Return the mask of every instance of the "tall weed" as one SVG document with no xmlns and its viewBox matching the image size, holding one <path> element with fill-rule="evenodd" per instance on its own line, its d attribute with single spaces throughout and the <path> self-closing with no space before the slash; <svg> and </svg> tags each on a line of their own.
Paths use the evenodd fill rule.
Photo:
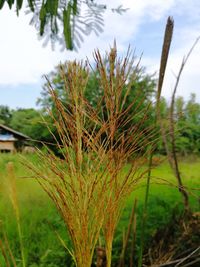
<svg viewBox="0 0 200 267">
<path fill-rule="evenodd" d="M 144 156 L 148 145 L 155 136 L 155 129 L 144 127 L 144 122 L 148 119 L 149 104 L 142 113 L 141 118 L 137 123 L 131 123 L 138 114 L 138 106 L 132 103 L 126 107 L 126 101 L 131 89 L 131 83 L 137 76 L 139 65 L 128 49 L 126 57 L 121 60 L 117 55 L 116 45 L 103 58 L 97 50 L 94 55 L 103 96 L 100 100 L 97 109 L 93 108 L 84 97 L 84 92 L 88 81 L 90 64 L 81 62 L 69 62 L 64 66 L 60 65 L 60 73 L 63 80 L 68 98 L 65 103 L 57 95 L 49 80 L 49 92 L 54 102 L 55 110 L 50 112 L 57 130 L 59 138 L 54 137 L 57 145 L 61 153 L 61 157 L 57 157 L 47 148 L 48 153 L 38 152 L 41 162 L 37 165 L 27 164 L 43 188 L 54 202 L 63 218 L 73 244 L 73 248 L 71 252 L 77 267 L 91 267 L 95 247 L 102 230 L 106 251 L 107 267 L 111 267 L 111 256 L 114 233 L 126 199 L 145 175 L 147 171 L 145 167 L 146 160 Z M 123 171 L 128 162 L 128 170 Z"/>
</svg>

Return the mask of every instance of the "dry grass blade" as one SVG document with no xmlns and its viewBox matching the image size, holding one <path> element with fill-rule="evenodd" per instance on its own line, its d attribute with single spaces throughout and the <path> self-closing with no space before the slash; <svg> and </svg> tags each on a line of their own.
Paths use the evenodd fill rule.
<svg viewBox="0 0 200 267">
<path fill-rule="evenodd" d="M 2 240 L 0 240 L 0 249 L 2 254 L 5 261 L 6 267 L 10 267 L 10 263 L 6 252 L 4 247 L 3 244 Z"/>
<path fill-rule="evenodd" d="M 116 46 L 107 55 L 107 59 L 103 59 L 97 50 L 95 54 L 95 59 L 100 79 L 100 83 L 101 87 L 105 93 L 104 96 L 105 110 L 106 116 L 103 117 L 104 121 L 108 124 L 108 128 L 106 132 L 107 147 L 109 148 L 107 152 L 108 158 L 111 163 L 109 166 L 110 181 L 109 188 L 110 192 L 107 199 L 107 205 L 105 208 L 105 213 L 106 215 L 103 228 L 107 258 L 107 266 L 111 266 L 111 258 L 112 244 L 115 230 L 126 198 L 144 176 L 146 171 L 139 173 L 145 163 L 139 160 L 141 153 L 141 148 L 147 148 L 147 143 L 150 143 L 152 131 L 147 128 L 143 130 L 143 126 L 148 118 L 148 106 L 146 110 L 142 110 L 143 114 L 141 119 L 133 124 L 133 119 L 138 113 L 137 106 L 133 108 L 134 102 L 125 108 L 124 104 L 130 92 L 130 87 L 131 83 L 127 83 L 128 78 L 131 74 L 130 71 L 133 67 L 134 58 L 130 59 L 131 57 L 129 51 L 126 58 L 118 60 L 117 55 Z M 131 157 L 132 159 L 129 170 L 125 173 L 124 168 L 125 164 Z M 128 132 L 119 130 L 129 124 L 132 125 L 127 131 Z M 141 99 L 142 104 L 145 99 Z"/>
<path fill-rule="evenodd" d="M 91 133 L 86 129 L 86 122 L 90 119 L 95 128 L 96 122 L 96 118 L 93 111 L 86 102 L 83 97 L 84 89 L 88 79 L 87 67 L 75 62 L 67 64 L 68 76 L 66 76 L 62 67 L 60 69 L 69 98 L 69 102 L 64 105 L 58 98 L 53 89 L 50 87 L 50 93 L 55 104 L 56 112 L 52 116 L 60 138 L 59 144 L 59 148 L 62 148 L 62 160 L 49 151 L 48 154 L 38 153 L 41 158 L 41 166 L 29 166 L 35 174 L 39 182 L 55 203 L 64 220 L 73 243 L 74 247 L 74 257 L 77 266 L 91 266 L 92 258 L 95 247 L 103 221 L 104 191 L 106 184 L 107 172 L 104 166 L 101 171 L 99 163 L 105 162 L 106 155 L 96 155 L 98 150 L 103 151 L 100 143 L 101 133 L 94 144 L 93 141 L 95 137 L 93 132 Z M 87 146 L 89 153 L 84 153 Z"/>
<path fill-rule="evenodd" d="M 199 247 L 193 251 L 188 255 L 179 261 L 175 266 L 175 267 L 179 266 L 185 261 L 193 256 L 196 252 L 200 251 L 200 247 Z"/>
</svg>

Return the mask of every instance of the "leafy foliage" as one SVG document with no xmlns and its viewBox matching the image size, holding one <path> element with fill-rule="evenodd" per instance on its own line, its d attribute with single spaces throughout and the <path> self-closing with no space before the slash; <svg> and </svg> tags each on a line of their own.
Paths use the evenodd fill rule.
<svg viewBox="0 0 200 267">
<path fill-rule="evenodd" d="M 0 124 L 10 125 L 8 124 L 10 124 L 10 121 L 12 117 L 12 113 L 8 106 L 0 105 Z"/>
<path fill-rule="evenodd" d="M 176 149 L 179 154 L 186 156 L 188 154 L 193 153 L 200 154 L 200 103 L 196 102 L 196 98 L 195 94 L 191 94 L 190 99 L 187 101 L 184 100 L 183 97 L 177 97 L 175 104 L 175 113 L 174 117 L 175 125 Z M 169 129 L 169 106 L 164 98 L 161 102 L 161 112 L 162 122 L 165 129 Z M 160 145 L 159 151 L 163 154 L 164 149 Z M 168 141 L 169 135 L 169 131 L 168 130 L 166 138 Z"/>
<path fill-rule="evenodd" d="M 0 123 L 1 123 L 14 129 L 18 131 L 23 133 L 28 136 L 32 139 L 32 143 L 37 146 L 41 146 L 41 142 L 46 142 L 51 143 L 52 139 L 50 136 L 49 132 L 44 122 L 42 121 L 45 119 L 47 124 L 49 122 L 50 118 L 46 115 L 39 111 L 32 108 L 28 109 L 24 109 L 10 110 L 8 107 L 4 106 L 0 106 Z"/>
<path fill-rule="evenodd" d="M 176 140 L 177 146 L 178 151 L 183 155 L 185 155 L 189 153 L 199 153 L 200 151 L 200 104 L 196 102 L 196 98 L 194 94 L 191 94 L 190 98 L 188 102 L 184 103 L 183 98 L 179 97 L 177 100 L 176 104 L 177 108 L 177 115 L 176 117 L 177 123 L 176 127 L 177 131 L 177 136 Z"/>
<path fill-rule="evenodd" d="M 46 111 L 51 110 L 54 112 L 55 107 L 48 95 L 47 90 L 46 83 L 38 103 L 42 108 L 42 110 L 24 109 L 11 110 L 8 106 L 0 106 L 0 123 L 8 126 L 29 136 L 34 140 L 38 140 L 40 142 L 33 141 L 33 144 L 37 146 L 43 142 L 49 145 L 56 152 L 54 144 L 54 140 L 47 127 L 47 125 L 58 139 L 57 132 L 53 126 L 52 128 L 52 120 Z M 196 100 L 195 95 L 191 95 L 190 99 L 187 101 L 181 97 L 177 97 L 175 107 L 175 119 L 176 125 L 175 129 L 176 139 L 176 148 L 178 153 L 185 156 L 192 153 L 199 154 L 200 150 L 200 104 Z M 127 100 L 127 104 L 132 103 L 136 97 L 138 97 L 135 106 L 142 111 L 146 105 L 153 92 L 154 85 L 154 80 L 148 80 L 151 78 L 143 74 L 142 77 L 136 79 L 132 86 L 132 90 Z M 89 73 L 88 83 L 85 92 L 85 97 L 92 107 L 96 109 L 102 98 L 102 90 L 99 84 L 98 78 L 96 72 Z M 63 89 L 64 87 L 57 69 L 49 75 L 49 79 L 51 80 L 59 98 L 64 102 L 67 98 L 66 92 Z M 169 115 L 169 107 L 167 102 L 163 97 L 160 104 L 162 123 L 166 130 L 169 129 L 168 121 Z M 149 112 L 148 120 L 145 121 L 144 127 L 146 127 L 152 123 L 154 117 L 155 111 L 154 107 L 152 106 Z M 166 153 L 162 143 L 159 142 L 157 152 L 162 154 Z M 136 123 L 142 114 L 143 113 L 139 113 L 133 119 Z M 140 104 L 142 98 L 146 98 L 142 106 Z M 168 139 L 169 135 L 168 131 L 166 138 Z"/>
<path fill-rule="evenodd" d="M 38 31 L 41 38 L 45 38 L 44 45 L 48 43 L 50 39 L 53 48 L 56 41 L 60 44 L 62 49 L 77 50 L 81 45 L 84 40 L 84 36 L 87 36 L 93 32 L 98 36 L 103 30 L 104 26 L 104 22 L 103 15 L 106 9 L 107 9 L 107 5 L 99 4 L 92 0 L 28 0 L 27 13 L 32 13 L 32 18 L 30 23 L 35 26 Z M 22 7 L 24 0 L 0 0 L 0 10 L 4 5 L 7 1 L 10 9 L 16 4 L 17 15 Z M 120 5 L 119 7 L 110 9 L 114 12 L 121 14 L 127 10 Z"/>
<path fill-rule="evenodd" d="M 8 162 L 13 162 L 17 180 L 17 189 L 19 200 L 20 211 L 22 220 L 21 220 L 26 252 L 27 266 L 32 267 L 58 267 L 65 266 L 70 267 L 74 266 L 71 259 L 70 255 L 66 253 L 64 248 L 57 239 L 54 231 L 56 230 L 64 239 L 68 247 L 71 247 L 68 236 L 65 235 L 64 223 L 56 210 L 35 180 L 29 179 L 23 179 L 20 177 L 29 177 L 30 173 L 21 163 L 21 156 L 18 154 L 1 154 L 0 163 L 0 173 L 2 178 L 0 182 L 1 193 L 0 196 L 0 218 L 3 222 L 12 251 L 17 260 L 20 259 L 18 238 L 15 219 L 13 221 L 13 211 L 8 199 L 7 191 L 2 188 L 2 182 L 3 178 L 6 174 L 5 167 Z M 177 190 L 168 186 L 152 184 L 151 195 L 148 208 L 149 210 L 149 216 L 145 242 L 145 246 L 147 250 L 151 247 L 152 242 L 151 238 L 160 227 L 165 228 L 172 214 L 179 214 L 183 211 L 180 204 L 181 199 Z M 137 216 L 137 229 L 136 250 L 134 254 L 135 265 L 138 263 L 136 262 L 140 241 L 140 233 L 141 217 L 144 193 L 144 187 L 142 187 L 131 196 L 124 210 L 115 235 L 112 259 L 114 267 L 119 265 L 119 257 L 122 248 L 123 232 L 127 227 L 134 198 L 137 197 L 138 201 Z M 190 188 L 199 188 L 200 158 L 188 158 L 181 162 L 181 170 L 184 174 L 184 183 Z M 174 178 L 167 163 L 164 162 L 152 171 L 155 177 L 165 177 L 173 184 Z M 25 155 L 25 157 L 32 161 L 34 164 L 38 164 L 38 159 L 33 155 Z M 198 208 L 197 199 L 193 196 L 191 200 L 193 208 L 198 212 Z M 127 250 L 125 266 L 129 266 L 129 250 Z M 0 266 L 6 266 L 2 258 L 0 252 Z M 0 234 L 1 239 L 2 227 L 1 225 Z M 176 211 L 172 211 L 176 206 Z"/>
</svg>

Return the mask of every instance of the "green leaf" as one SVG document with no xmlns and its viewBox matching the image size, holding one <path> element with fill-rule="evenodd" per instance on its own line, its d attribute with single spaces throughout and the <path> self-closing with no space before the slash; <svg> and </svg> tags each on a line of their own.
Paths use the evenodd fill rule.
<svg viewBox="0 0 200 267">
<path fill-rule="evenodd" d="M 77 0 L 74 0 L 73 3 L 73 15 L 76 15 L 77 13 Z"/>
<path fill-rule="evenodd" d="M 30 8 L 31 11 L 34 12 L 35 8 L 34 9 L 35 1 L 36 0 L 28 0 L 28 4 Z"/>
<path fill-rule="evenodd" d="M 23 0 L 17 0 L 16 4 L 17 14 L 18 15 L 19 14 L 19 10 L 22 8 Z"/>
<path fill-rule="evenodd" d="M 40 20 L 44 20 L 46 17 L 46 6 L 44 5 L 43 4 L 40 10 L 40 17 L 39 15 Z"/>
<path fill-rule="evenodd" d="M 5 0 L 0 0 L 0 9 L 2 9 L 5 2 Z"/>
<path fill-rule="evenodd" d="M 68 49 L 72 50 L 73 48 L 72 40 L 71 27 L 70 19 L 71 15 L 71 11 L 72 9 L 70 4 L 69 3 L 66 11 L 66 8 L 63 12 L 63 22 L 64 30 L 63 34 L 64 32 L 65 41 L 67 49 Z"/>
<path fill-rule="evenodd" d="M 17 7 L 19 11 L 22 7 L 23 1 L 24 0 L 17 0 Z"/>
<path fill-rule="evenodd" d="M 7 0 L 10 10 L 11 9 L 13 4 L 14 4 L 14 0 Z"/>
<path fill-rule="evenodd" d="M 47 0 L 45 5 L 47 13 L 53 14 L 52 13 L 52 3 L 55 1 Z"/>
<path fill-rule="evenodd" d="M 52 2 L 54 2 L 54 8 L 53 6 L 54 14 L 56 17 L 57 15 L 58 7 L 59 1 L 60 0 L 56 0 Z"/>
<path fill-rule="evenodd" d="M 47 5 L 43 4 L 40 10 L 40 17 L 39 15 L 40 21 L 40 35 L 42 36 L 44 34 L 44 30 L 46 23 L 46 18 L 47 14 L 46 10 L 46 6 Z"/>
<path fill-rule="evenodd" d="M 51 16 L 57 16 L 57 13 L 59 0 L 53 0 L 55 1 L 49 0 L 47 0 L 46 3 L 46 7 L 47 13 L 51 14 Z"/>
</svg>

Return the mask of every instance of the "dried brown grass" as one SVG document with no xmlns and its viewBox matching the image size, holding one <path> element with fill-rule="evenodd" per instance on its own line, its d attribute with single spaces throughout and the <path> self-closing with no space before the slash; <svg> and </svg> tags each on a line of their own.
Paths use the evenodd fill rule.
<svg viewBox="0 0 200 267">
<path fill-rule="evenodd" d="M 66 94 L 68 98 L 65 103 L 59 99 L 49 80 L 49 91 L 54 102 L 56 112 L 50 112 L 59 136 L 59 141 L 54 135 L 56 143 L 62 154 L 62 158 L 56 157 L 48 148 L 48 153 L 38 152 L 41 162 L 36 166 L 28 164 L 38 181 L 53 201 L 63 218 L 73 244 L 73 254 L 77 267 L 91 267 L 93 255 L 101 230 L 105 241 L 107 267 L 111 266 L 112 244 L 115 230 L 127 197 L 134 189 L 146 173 L 144 166 L 146 162 L 142 155 L 155 133 L 152 129 L 144 129 L 144 123 L 148 116 L 148 106 L 143 112 L 142 119 L 125 131 L 120 130 L 130 123 L 138 113 L 137 105 L 134 109 L 134 103 L 126 107 L 126 101 L 131 89 L 131 83 L 136 77 L 139 66 L 136 62 L 129 49 L 125 59 L 120 59 L 117 55 L 116 44 L 104 58 L 97 50 L 94 55 L 103 95 L 96 110 L 92 107 L 84 97 L 84 92 L 87 85 L 90 64 L 81 62 L 69 62 L 64 66 L 60 66 L 60 73 L 65 85 Z M 124 171 L 125 165 L 130 161 L 128 170 Z"/>
</svg>

